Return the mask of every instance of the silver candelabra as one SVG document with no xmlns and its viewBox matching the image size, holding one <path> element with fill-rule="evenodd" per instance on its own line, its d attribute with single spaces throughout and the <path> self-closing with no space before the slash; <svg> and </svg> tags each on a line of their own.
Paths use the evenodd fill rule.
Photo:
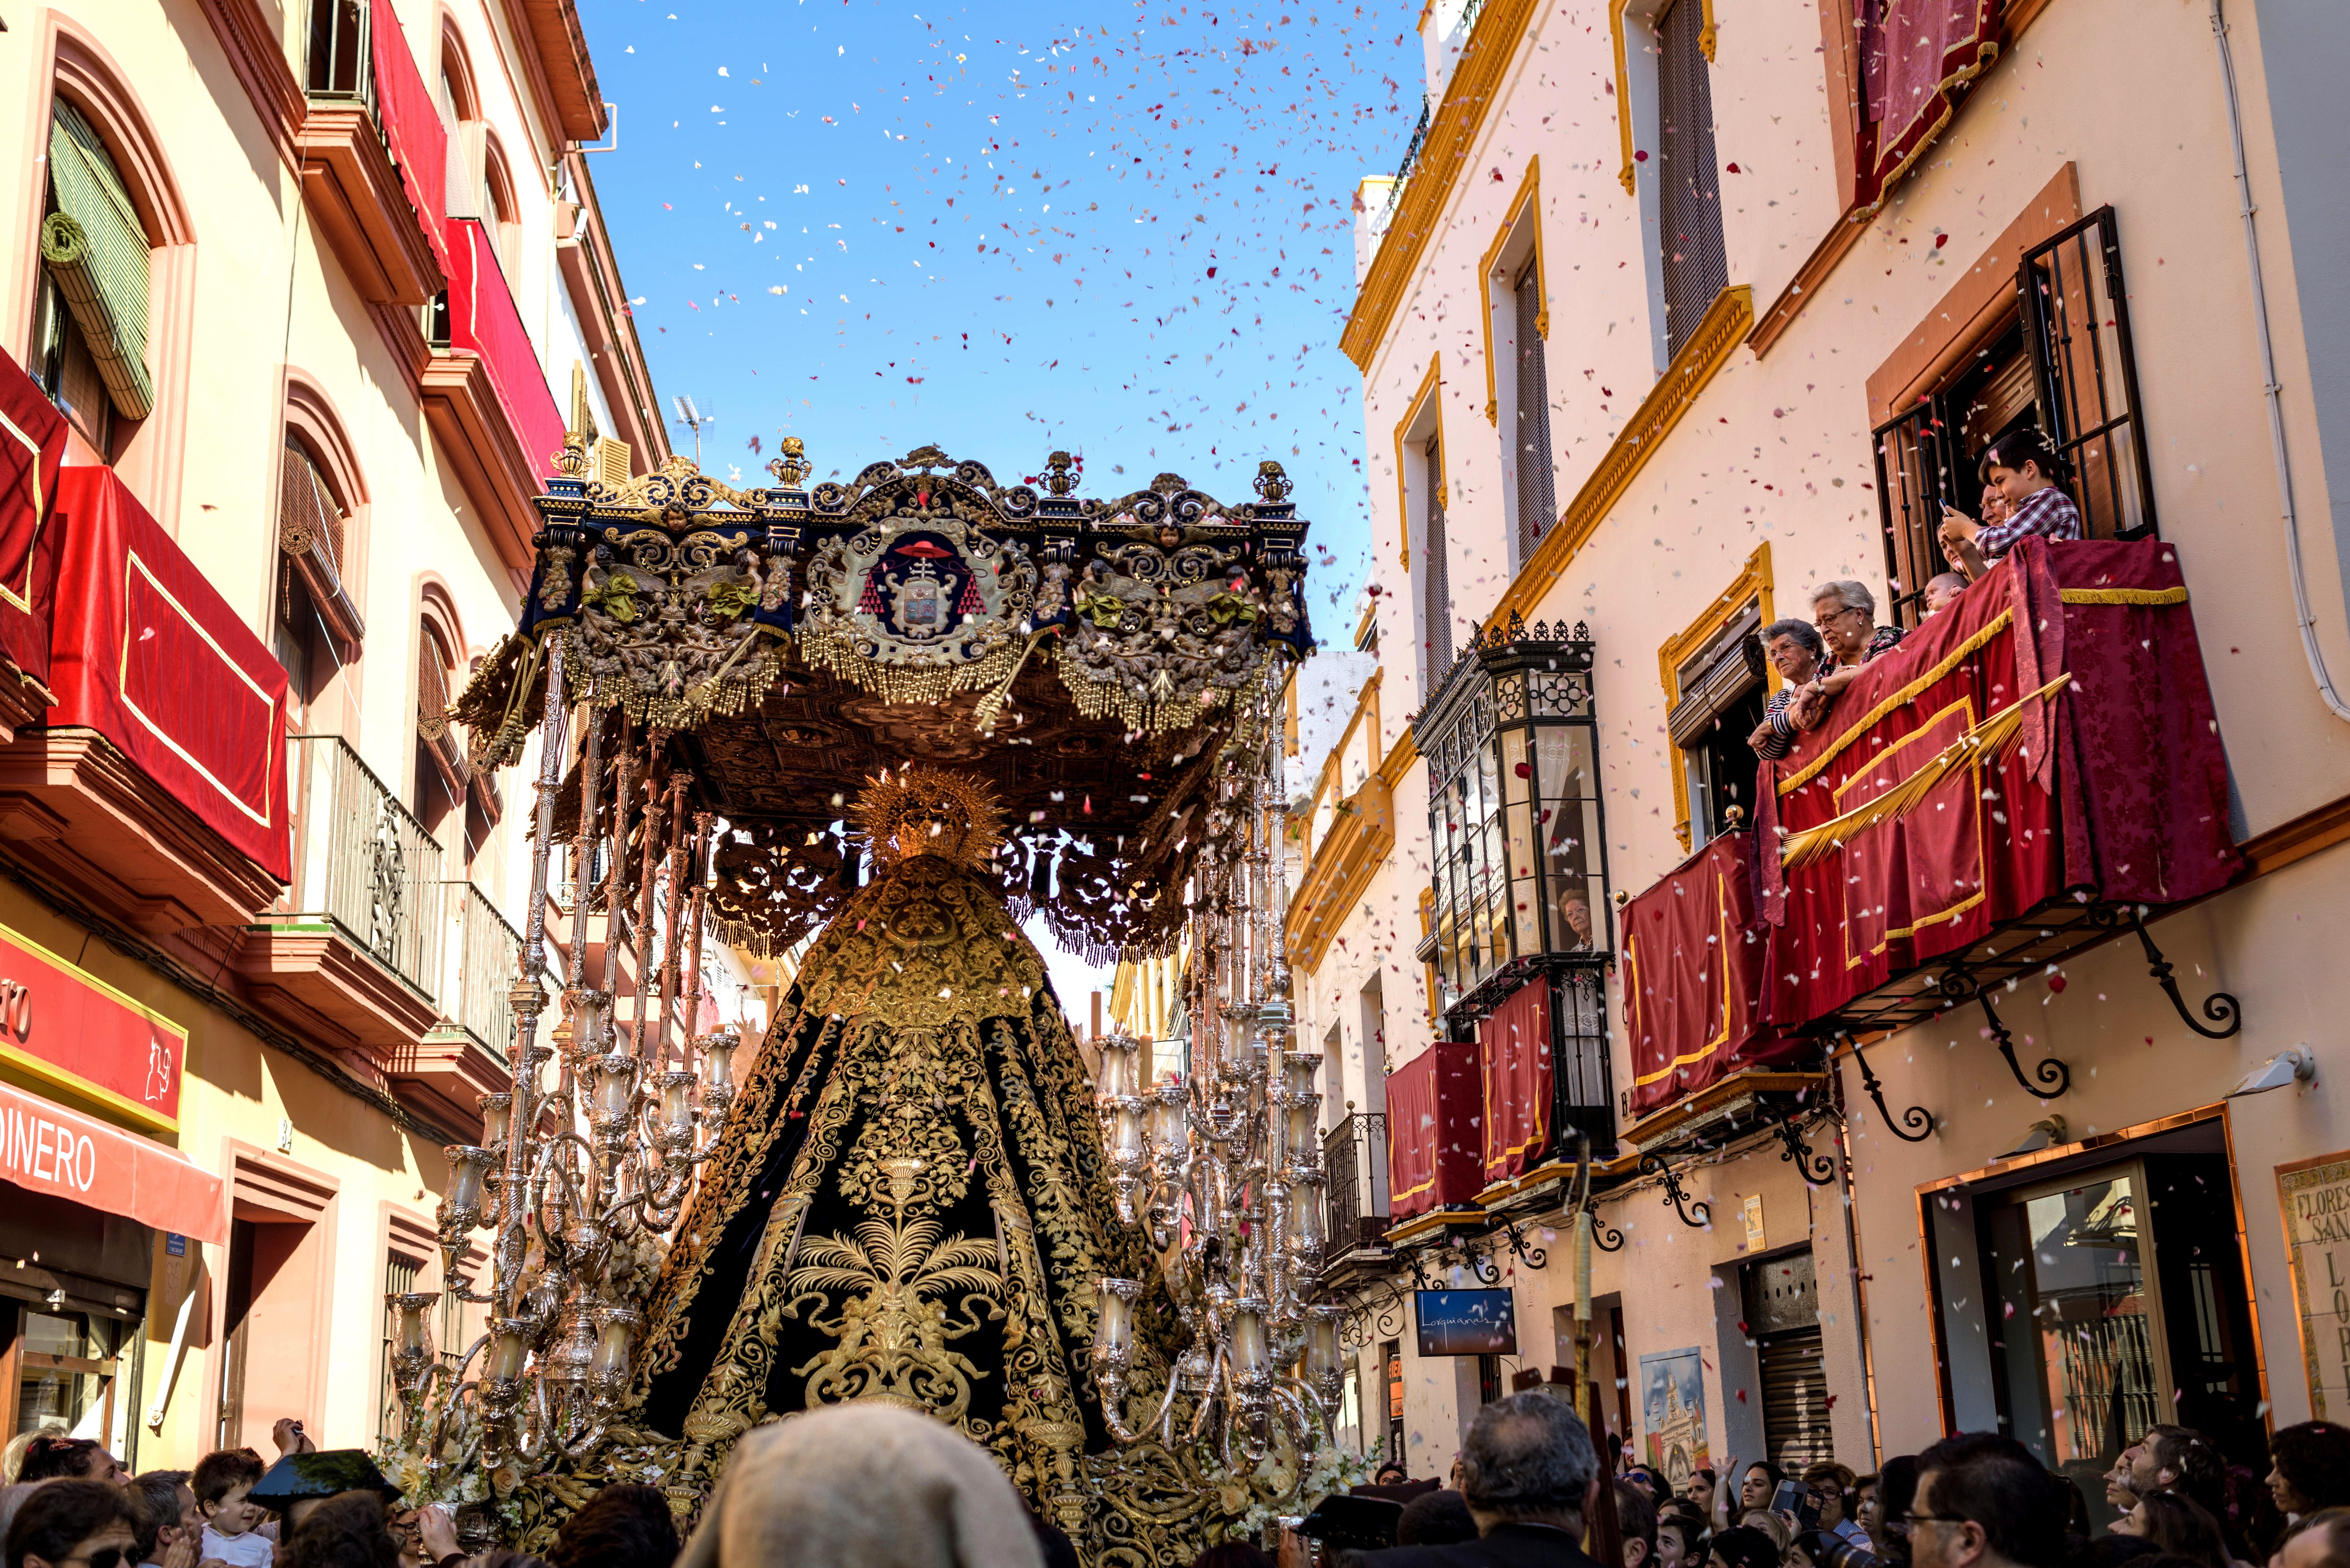
<svg viewBox="0 0 2350 1568">
<path fill-rule="evenodd" d="M 1090 1366 L 1109 1430 L 1120 1443 L 1205 1444 L 1228 1476 L 1285 1451 L 1302 1474 L 1306 1457 L 1327 1446 L 1343 1392 L 1342 1307 L 1312 1300 L 1326 1239 L 1316 1075 L 1322 1055 L 1296 1045 L 1282 924 L 1284 880 L 1281 860 L 1285 803 L 1277 727 L 1267 703 L 1252 716 L 1263 742 L 1228 761 L 1205 826 L 1208 842 L 1192 890 L 1187 996 L 1190 1032 L 1187 1070 L 1156 1086 L 1141 1083 L 1140 1042 L 1120 1033 L 1103 1040 L 1097 1089 L 1111 1182 L 1120 1220 L 1143 1226 L 1187 1338 L 1153 1413 L 1138 1422 L 1128 1408 L 1135 1355 L 1136 1312 L 1145 1282 L 1103 1277 Z"/>
<path fill-rule="evenodd" d="M 690 777 L 681 770 L 657 776 L 664 736 L 620 722 L 619 753 L 607 767 L 602 716 L 587 710 L 561 1018 L 553 1044 L 539 1044 L 555 809 L 566 752 L 563 659 L 549 659 L 528 918 L 519 979 L 510 995 L 517 1023 L 509 1089 L 481 1096 L 483 1142 L 447 1147 L 448 1178 L 437 1217 L 444 1289 L 393 1294 L 392 1368 L 403 1433 L 389 1451 L 413 1499 L 484 1501 L 602 1440 L 628 1392 L 635 1343 L 665 1242 L 733 1099 L 733 1028 L 691 1035 L 700 1004 L 702 937 L 712 818 L 684 809 Z M 487 1326 L 461 1354 L 444 1358 L 432 1346 L 430 1312 L 446 1298 L 487 1308 Z M 485 1291 L 468 1284 L 461 1267 L 482 1228 L 492 1231 Z M 686 1023 L 682 1049 L 671 1041 L 671 1020 L 681 1000 Z M 617 961 L 625 927 L 633 940 L 633 976 Z M 608 845 L 608 867 L 598 888 L 594 874 L 598 845 Z M 599 892 L 606 941 L 589 940 Z"/>
</svg>

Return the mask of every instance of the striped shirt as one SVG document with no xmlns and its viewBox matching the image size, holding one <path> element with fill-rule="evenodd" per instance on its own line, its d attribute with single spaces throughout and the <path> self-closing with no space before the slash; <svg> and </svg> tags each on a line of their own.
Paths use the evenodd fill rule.
<svg viewBox="0 0 2350 1568">
<path fill-rule="evenodd" d="M 2081 515 L 2074 503 L 2061 489 L 2052 486 L 2033 493 L 2003 522 L 1981 526 L 1974 544 L 1987 562 L 2004 556 L 2022 538 L 2035 535 L 2055 541 L 2076 541 L 2084 537 Z"/>
</svg>

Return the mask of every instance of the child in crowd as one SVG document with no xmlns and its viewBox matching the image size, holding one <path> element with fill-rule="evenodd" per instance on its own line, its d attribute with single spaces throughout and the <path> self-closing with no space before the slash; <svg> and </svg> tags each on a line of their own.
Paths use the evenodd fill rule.
<svg viewBox="0 0 2350 1568">
<path fill-rule="evenodd" d="M 204 1518 L 199 1557 L 217 1561 L 235 1568 L 270 1568 L 275 1553 L 275 1544 L 257 1532 L 266 1511 L 248 1501 L 248 1494 L 266 1469 L 257 1452 L 244 1448 L 217 1451 L 200 1460 L 189 1481 Z"/>
<path fill-rule="evenodd" d="M 1945 504 L 1939 538 L 1948 555 L 1971 581 L 2027 535 L 2037 535 L 2054 541 L 2075 541 L 2085 536 L 2080 512 L 2056 481 L 2062 461 L 2043 432 L 2031 425 L 1993 442 L 1981 456 L 1981 473 L 1986 484 L 1999 491 L 2008 514 L 1998 521 L 1976 521 Z"/>
</svg>

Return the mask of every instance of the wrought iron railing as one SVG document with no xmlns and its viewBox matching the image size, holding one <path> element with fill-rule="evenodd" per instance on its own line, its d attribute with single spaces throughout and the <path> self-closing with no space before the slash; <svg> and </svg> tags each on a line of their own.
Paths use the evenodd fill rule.
<svg viewBox="0 0 2350 1568">
<path fill-rule="evenodd" d="M 1389 188 L 1379 218 L 1379 228 L 1383 232 L 1391 221 L 1400 202 L 1402 195 L 1417 167 L 1430 121 L 1431 107 L 1424 98 L 1422 109 Z"/>
<path fill-rule="evenodd" d="M 452 937 L 442 996 L 447 1014 L 478 1043 L 503 1060 L 507 1056 L 515 1028 L 508 994 L 518 972 L 523 939 L 484 894 L 470 882 L 446 882 L 449 933 Z"/>
<path fill-rule="evenodd" d="M 404 190 L 436 252 L 446 198 L 448 133 L 390 0 L 310 0 L 303 87 L 312 100 L 358 103 L 368 110 L 400 171 Z"/>
<path fill-rule="evenodd" d="M 289 921 L 328 921 L 421 997 L 435 997 L 444 924 L 442 846 L 349 746 L 338 735 L 290 736 L 297 759 L 301 839 Z"/>
<path fill-rule="evenodd" d="M 1336 1259 L 1357 1248 L 1378 1244 L 1388 1225 L 1388 1204 L 1386 1181 L 1386 1113 L 1355 1112 L 1347 1114 L 1324 1134 L 1324 1162 L 1327 1211 L 1328 1256 Z"/>
</svg>

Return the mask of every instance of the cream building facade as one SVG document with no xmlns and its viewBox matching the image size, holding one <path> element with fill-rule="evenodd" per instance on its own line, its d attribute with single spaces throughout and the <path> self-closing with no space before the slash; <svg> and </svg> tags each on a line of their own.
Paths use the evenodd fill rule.
<svg viewBox="0 0 2350 1568">
<path fill-rule="evenodd" d="M 451 6 L 424 0 L 148 0 L 9 6 L 0 43 L 0 100 L 15 103 L 0 162 L 0 343 L 17 444 L 63 454 L 9 483 L 6 549 L 54 577 L 54 595 L 10 596 L 31 640 L 9 646 L 9 739 L 0 748 L 0 936 L 35 1023 L 0 1043 L 0 1085 L 12 1121 L 86 1155 L 80 1173 L 32 1152 L 0 1173 L 13 1185 L 0 1234 L 0 1433 L 65 1428 L 103 1438 L 138 1469 L 181 1466 L 296 1417 L 325 1446 L 372 1445 L 387 1418 L 382 1296 L 441 1279 L 432 1220 L 448 1145 L 482 1138 L 477 1096 L 508 1076 L 509 1008 L 532 877 L 521 776 L 477 774 L 442 710 L 517 616 L 541 481 L 567 429 L 582 431 L 606 475 L 641 472 L 669 456 L 665 432 L 588 168 L 610 124 L 572 0 Z M 712 989 L 730 1019 L 740 1005 L 742 965 L 713 952 Z M 140 644 L 160 636 L 174 660 L 141 689 Z M 109 1188 L 110 1161 L 148 1173 L 139 1189 Z M 129 592 L 120 625 L 89 607 Z M 470 1324 L 436 1325 L 449 1351 Z"/>
<path fill-rule="evenodd" d="M 1598 1145 L 1599 1250 L 1590 1263 L 1591 1369 L 1607 1424 L 1647 1460 L 1676 1358 L 1702 1363 L 1700 1399 L 1673 1405 L 1676 1450 L 1877 1467 L 1952 1429 L 2012 1429 L 2076 1477 L 2101 1473 L 2112 1436 L 2186 1408 L 2256 1470 L 2264 1429 L 2345 1408 L 2339 1324 L 2296 1285 L 2335 1256 L 2307 1214 L 2341 1195 L 2350 1124 L 2330 1083 L 2345 994 L 2329 952 L 2350 886 L 2345 536 L 2331 484 L 2350 460 L 2345 318 L 2322 281 L 2345 221 L 2322 174 L 2344 151 L 2316 66 L 2350 45 L 2338 12 L 2293 0 L 2017 0 L 1960 7 L 1921 82 L 1880 65 L 1918 39 L 1875 37 L 1836 5 L 1718 0 L 1440 1 L 1424 11 L 1429 113 L 1402 171 L 1359 191 L 1357 300 L 1341 344 L 1363 373 L 1378 657 L 1294 824 L 1302 867 L 1287 923 L 1304 1042 L 1323 1042 L 1333 1189 L 1375 1189 L 1370 1151 L 1413 1129 L 1347 1120 L 1347 1105 L 1383 1113 L 1432 1042 L 1473 1039 L 1512 1003 L 1490 954 L 1452 975 L 1466 931 L 1430 891 L 1438 877 L 1471 877 L 1420 751 L 1435 731 L 1506 748 L 1505 721 L 1451 718 L 1476 680 L 1447 677 L 1516 640 L 1577 679 L 1557 819 L 1580 823 L 1569 895 L 1544 882 L 1542 983 L 1551 984 L 1559 1117 L 1575 1116 Z M 2226 826 L 2244 866 L 2228 888 L 2145 925 L 2187 1001 L 2174 1011 L 2130 930 L 1990 991 L 2022 1064 L 2012 1075 L 1973 994 L 1898 1028 L 1818 1028 L 1796 1057 L 1635 1113 L 1619 906 L 1756 815 L 1750 729 L 1778 684 L 1752 635 L 1777 618 L 1813 618 L 1814 584 L 1865 584 L 1881 622 L 1914 626 L 1935 556 L 1933 500 L 1976 511 L 1975 458 L 1992 437 L 2030 422 L 2075 444 L 2091 534 L 2158 539 L 2176 555 L 2227 760 Z M 1361 1227 L 1328 1275 L 1361 1304 L 1351 1435 L 1440 1478 L 1478 1402 L 1575 1365 L 1575 1251 L 1560 1180 L 1573 1144 L 1553 1121 L 1533 1169 L 1397 1222 L 1368 1199 L 1331 1222 Z M 1411 1292 L 1422 1286 L 1506 1288 L 1515 1297 L 1515 1357 L 1420 1357 Z M 1991 1273 L 2025 1239 L 2112 1252 L 2105 1272 L 2003 1286 Z M 2085 1353 L 2007 1329 L 2088 1299 L 2116 1323 Z M 1437 784 L 1474 833 L 1476 767 L 1448 753 Z M 1515 1108 L 1489 1074 L 1464 1135 Z M 1830 1175 L 1808 1180 L 1774 1126 L 1785 1118 Z M 2064 1064 L 2064 1093 L 2022 1076 L 2043 1056 Z M 1914 1142 L 1887 1123 L 1912 1105 L 1932 1123 Z M 2200 1002 L 2221 992 L 2241 1007 L 2232 1033 Z"/>
</svg>

